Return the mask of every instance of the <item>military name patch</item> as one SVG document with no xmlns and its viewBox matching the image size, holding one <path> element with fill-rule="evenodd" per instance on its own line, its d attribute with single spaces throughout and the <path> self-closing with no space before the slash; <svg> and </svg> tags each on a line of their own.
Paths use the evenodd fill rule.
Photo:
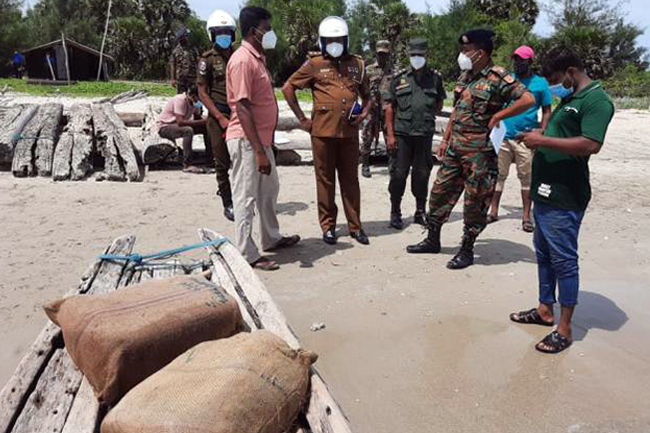
<svg viewBox="0 0 650 433">
<path fill-rule="evenodd" d="M 401 84 L 396 87 L 396 90 L 400 90 L 406 88 L 408 88 L 410 86 L 409 83 L 403 83 L 405 84 Z"/>
<path fill-rule="evenodd" d="M 353 74 L 359 74 L 360 71 L 358 67 L 354 66 L 348 66 L 348 72 L 352 73 Z"/>
<path fill-rule="evenodd" d="M 320 69 L 320 73 L 326 73 L 331 71 L 331 68 L 323 68 L 325 69 Z"/>
</svg>

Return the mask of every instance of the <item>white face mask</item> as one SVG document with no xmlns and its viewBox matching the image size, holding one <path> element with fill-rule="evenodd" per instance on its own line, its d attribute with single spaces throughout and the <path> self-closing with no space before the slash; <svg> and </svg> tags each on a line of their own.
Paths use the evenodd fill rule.
<svg viewBox="0 0 650 433">
<path fill-rule="evenodd" d="M 277 37 L 274 31 L 272 30 L 271 30 L 265 33 L 264 32 L 261 43 L 263 49 L 267 50 L 271 50 L 275 49 L 277 42 Z"/>
<path fill-rule="evenodd" d="M 333 42 L 326 45 L 326 51 L 331 57 L 336 58 L 340 57 L 343 53 L 344 49 L 343 44 L 342 44 L 338 42 Z"/>
<path fill-rule="evenodd" d="M 469 57 L 465 54 L 461 52 L 458 57 L 458 64 L 461 70 L 465 71 L 470 70 L 473 68 L 473 63 L 470 57 Z"/>
<path fill-rule="evenodd" d="M 410 63 L 412 67 L 414 70 L 418 70 L 425 66 L 426 62 L 426 61 L 425 57 L 421 56 L 411 56 L 410 59 Z"/>
</svg>

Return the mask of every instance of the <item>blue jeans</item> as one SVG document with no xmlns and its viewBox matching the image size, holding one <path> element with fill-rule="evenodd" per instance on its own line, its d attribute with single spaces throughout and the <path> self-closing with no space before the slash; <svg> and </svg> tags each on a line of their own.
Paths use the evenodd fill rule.
<svg viewBox="0 0 650 433">
<path fill-rule="evenodd" d="M 533 212 L 535 220 L 534 244 L 538 266 L 539 290 L 539 302 L 546 304 L 556 304 L 555 288 L 558 287 L 560 305 L 572 306 L 577 304 L 579 285 L 578 245 L 578 236 L 581 223 L 584 215 L 584 211 L 570 211 L 535 202 Z"/>
</svg>

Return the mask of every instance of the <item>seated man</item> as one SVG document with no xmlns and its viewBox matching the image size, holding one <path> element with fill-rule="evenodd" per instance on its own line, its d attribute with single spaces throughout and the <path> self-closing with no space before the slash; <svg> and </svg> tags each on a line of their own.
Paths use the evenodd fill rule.
<svg viewBox="0 0 650 433">
<path fill-rule="evenodd" d="M 194 115 L 197 110 L 200 110 L 196 105 L 198 101 L 198 91 L 196 86 L 191 86 L 188 90 L 173 97 L 167 102 L 160 115 L 158 122 L 160 136 L 174 141 L 179 138 L 183 138 L 183 171 L 190 173 L 202 173 L 205 171 L 193 164 L 192 153 L 192 148 L 193 136 L 196 134 L 205 134 L 206 119 L 200 118 L 195 120 Z"/>
</svg>

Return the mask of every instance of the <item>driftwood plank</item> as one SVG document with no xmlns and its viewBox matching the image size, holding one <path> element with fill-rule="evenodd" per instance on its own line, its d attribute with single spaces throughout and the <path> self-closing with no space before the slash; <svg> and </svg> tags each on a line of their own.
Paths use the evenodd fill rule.
<svg viewBox="0 0 650 433">
<path fill-rule="evenodd" d="M 236 299 L 246 308 L 242 310 L 244 318 L 252 329 L 266 329 L 281 337 L 293 348 L 300 348 L 300 342 L 288 324 L 284 315 L 275 303 L 263 284 L 243 257 L 231 243 L 225 242 L 218 247 L 212 246 L 208 247 L 215 271 L 213 275 L 218 275 L 219 281 L 226 278 L 226 273 L 232 276 L 232 284 L 235 290 Z M 321 378 L 316 369 L 311 367 L 311 395 L 306 417 L 313 433 L 352 433 L 349 421 Z M 203 242 L 218 238 L 220 234 L 207 229 L 199 229 L 199 236 Z M 228 286 L 224 285 L 224 289 L 228 290 Z M 220 267 L 227 268 L 219 271 Z"/>
<path fill-rule="evenodd" d="M 116 147 L 123 166 L 126 177 L 129 181 L 137 181 L 141 180 L 141 175 L 140 170 L 134 150 L 135 147 L 128 132 L 127 127 L 117 114 L 112 104 L 103 104 L 102 109 L 111 124 L 113 128 L 114 143 Z"/>
<path fill-rule="evenodd" d="M 53 323 L 48 322 L 19 364 L 13 374 L 0 392 L 0 433 L 9 433 L 17 418 L 20 414 L 30 394 L 37 385 L 40 377 L 61 340 L 61 329 Z M 68 292 L 66 296 L 96 291 L 102 292 L 108 288 L 117 286 L 124 264 L 123 262 L 96 260 L 85 272 L 78 287 Z M 104 253 L 117 254 L 128 254 L 132 251 L 135 240 L 134 236 L 124 236 L 117 239 L 106 249 Z"/>
<path fill-rule="evenodd" d="M 153 279 L 163 279 L 172 277 L 176 275 L 180 275 L 185 273 L 181 265 L 180 264 L 180 260 L 175 258 L 165 263 L 158 265 L 153 265 Z"/>
<path fill-rule="evenodd" d="M 43 106 L 39 106 L 31 119 L 25 126 L 21 134 L 21 138 L 15 143 L 12 165 L 12 171 L 15 177 L 22 177 L 34 175 L 33 158 L 34 146 L 44 122 L 44 111 Z"/>
<path fill-rule="evenodd" d="M 92 112 L 90 106 L 86 104 L 74 104 L 70 110 L 70 120 L 68 124 L 68 132 L 72 134 L 74 138 L 74 145 L 70 163 L 72 180 L 81 180 L 86 178 L 92 173 L 93 131 L 94 131 L 92 117 Z"/>
<path fill-rule="evenodd" d="M 63 114 L 63 108 L 62 104 L 47 104 L 43 106 L 43 110 L 46 116 L 42 127 L 39 133 L 39 137 L 36 142 L 34 162 L 35 169 L 39 176 L 49 177 L 52 173 L 52 167 L 55 147 L 58 141 L 60 130 L 60 126 Z"/>
<path fill-rule="evenodd" d="M 37 106 L 33 105 L 28 105 L 26 106 L 18 106 L 13 109 L 18 109 L 20 114 L 10 123 L 7 122 L 7 114 L 5 114 L 5 120 L 0 128 L 0 162 L 12 162 L 15 148 L 18 138 L 23 131 L 27 123 L 30 121 L 37 111 Z"/>
<path fill-rule="evenodd" d="M 11 157 L 13 154 L 13 147 L 16 142 L 12 139 L 13 131 L 9 134 L 9 130 L 14 123 L 20 116 L 20 115 L 23 110 L 23 106 L 13 106 L 3 111 L 0 120 L 0 161 L 11 161 Z"/>
<path fill-rule="evenodd" d="M 32 433 L 37 432 L 60 433 L 62 429 L 83 375 L 75 366 L 65 349 L 57 349 L 44 371 L 34 391 L 30 396 L 11 433 Z"/>
<path fill-rule="evenodd" d="M 139 128 L 143 126 L 144 120 L 144 113 L 124 112 L 117 112 L 118 117 L 122 120 L 127 127 L 135 127 Z"/>
<path fill-rule="evenodd" d="M 97 180 L 126 181 L 126 176 L 119 157 L 118 150 L 114 142 L 114 127 L 104 112 L 103 107 L 99 104 L 93 104 L 91 108 L 93 117 L 93 121 L 98 153 L 104 158 L 104 172 L 97 176 Z"/>
<path fill-rule="evenodd" d="M 84 377 L 78 390 L 62 431 L 62 433 L 93 433 L 98 423 L 99 404 L 93 393 L 92 387 L 85 377 Z"/>
<path fill-rule="evenodd" d="M 71 173 L 71 163 L 74 140 L 73 134 L 68 133 L 63 133 L 61 136 L 55 151 L 53 160 L 52 173 L 53 180 L 57 181 L 70 179 Z"/>
</svg>

